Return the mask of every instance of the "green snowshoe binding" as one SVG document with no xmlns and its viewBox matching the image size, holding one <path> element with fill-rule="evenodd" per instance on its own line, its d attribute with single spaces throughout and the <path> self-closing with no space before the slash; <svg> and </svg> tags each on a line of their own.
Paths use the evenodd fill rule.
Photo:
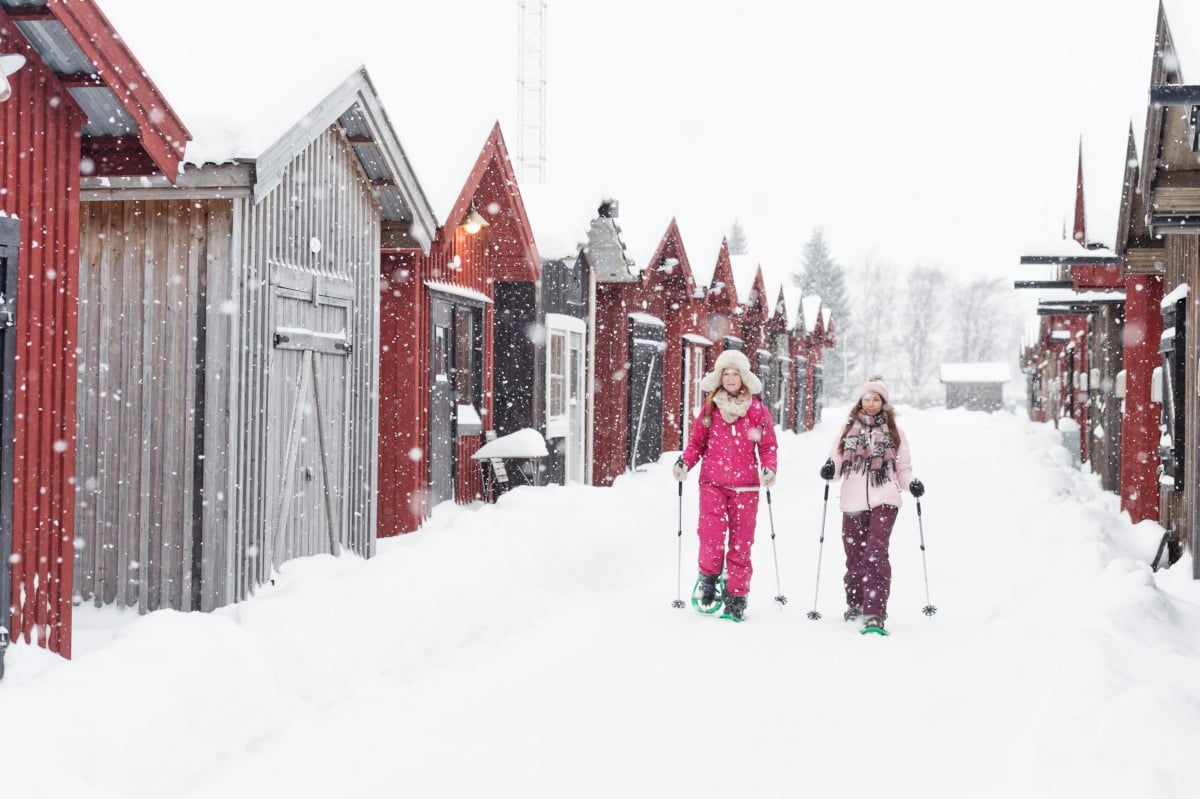
<svg viewBox="0 0 1200 799">
<path fill-rule="evenodd" d="M 725 582 L 723 575 L 707 575 L 700 573 L 694 585 L 691 600 L 693 606 L 698 612 L 708 615 L 714 614 L 721 609 L 724 598 Z"/>
<path fill-rule="evenodd" d="M 869 634 L 875 634 L 883 636 L 889 635 L 884 626 L 884 618 L 877 616 L 870 616 L 865 619 L 864 627 L 859 633 L 864 635 Z"/>
<path fill-rule="evenodd" d="M 720 618 L 737 622 L 742 622 L 747 604 L 747 597 L 743 596 L 729 596 L 725 597 L 724 610 Z"/>
</svg>

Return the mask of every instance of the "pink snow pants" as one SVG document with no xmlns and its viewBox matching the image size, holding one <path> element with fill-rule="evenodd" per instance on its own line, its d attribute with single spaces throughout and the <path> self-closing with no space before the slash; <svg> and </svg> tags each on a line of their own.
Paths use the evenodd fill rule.
<svg viewBox="0 0 1200 799">
<path fill-rule="evenodd" d="M 844 513 L 842 533 L 846 557 L 846 571 L 844 582 L 847 606 L 861 607 L 865 616 L 885 616 L 890 591 L 891 571 L 889 556 L 890 537 L 899 509 L 890 505 L 880 505 L 868 511 L 853 513 Z"/>
<path fill-rule="evenodd" d="M 759 495 L 757 490 L 740 492 L 712 485 L 700 485 L 699 490 L 700 497 L 698 530 L 699 544 L 698 569 L 705 574 L 720 574 L 724 565 L 726 573 L 726 593 L 735 596 L 744 596 L 748 594 L 752 572 L 751 549 L 754 539 Z M 726 547 L 726 530 L 730 533 Z"/>
</svg>

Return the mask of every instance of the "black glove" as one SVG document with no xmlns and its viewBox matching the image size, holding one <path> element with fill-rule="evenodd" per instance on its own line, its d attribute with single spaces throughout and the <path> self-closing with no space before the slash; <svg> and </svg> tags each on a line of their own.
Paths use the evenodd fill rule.
<svg viewBox="0 0 1200 799">
<path fill-rule="evenodd" d="M 914 478 L 909 485 L 909 491 L 914 498 L 918 498 L 922 497 L 925 491 L 923 484 L 920 480 Z"/>
<path fill-rule="evenodd" d="M 828 459 L 820 470 L 820 477 L 824 480 L 832 480 L 835 473 L 835 466 L 832 459 Z"/>
</svg>

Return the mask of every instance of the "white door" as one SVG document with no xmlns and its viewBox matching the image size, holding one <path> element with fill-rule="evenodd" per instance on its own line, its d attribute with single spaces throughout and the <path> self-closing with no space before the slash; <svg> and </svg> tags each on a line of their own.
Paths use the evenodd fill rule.
<svg viewBox="0 0 1200 799">
<path fill-rule="evenodd" d="M 585 482 L 586 456 L 586 394 L 585 390 L 586 368 L 586 325 L 582 319 L 558 314 L 546 314 L 546 399 L 547 419 L 546 439 L 559 439 L 556 445 L 564 455 L 564 476 L 566 484 Z"/>
</svg>

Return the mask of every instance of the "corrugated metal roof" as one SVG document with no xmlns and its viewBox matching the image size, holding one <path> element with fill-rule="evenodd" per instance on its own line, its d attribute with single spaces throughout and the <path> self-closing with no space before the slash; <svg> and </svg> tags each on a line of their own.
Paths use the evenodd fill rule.
<svg viewBox="0 0 1200 799">
<path fill-rule="evenodd" d="M 57 75 L 90 75 L 95 73 L 95 66 L 79 47 L 65 26 L 55 18 L 16 20 L 16 26 L 36 50 L 49 69 Z M 72 87 L 67 90 L 87 116 L 88 122 L 83 131 L 83 136 L 119 136 L 136 134 L 137 127 L 111 89 L 103 85 L 91 87 Z M 45 6 L 45 2 L 21 2 L 17 0 L 0 0 L 5 8 Z"/>
</svg>

